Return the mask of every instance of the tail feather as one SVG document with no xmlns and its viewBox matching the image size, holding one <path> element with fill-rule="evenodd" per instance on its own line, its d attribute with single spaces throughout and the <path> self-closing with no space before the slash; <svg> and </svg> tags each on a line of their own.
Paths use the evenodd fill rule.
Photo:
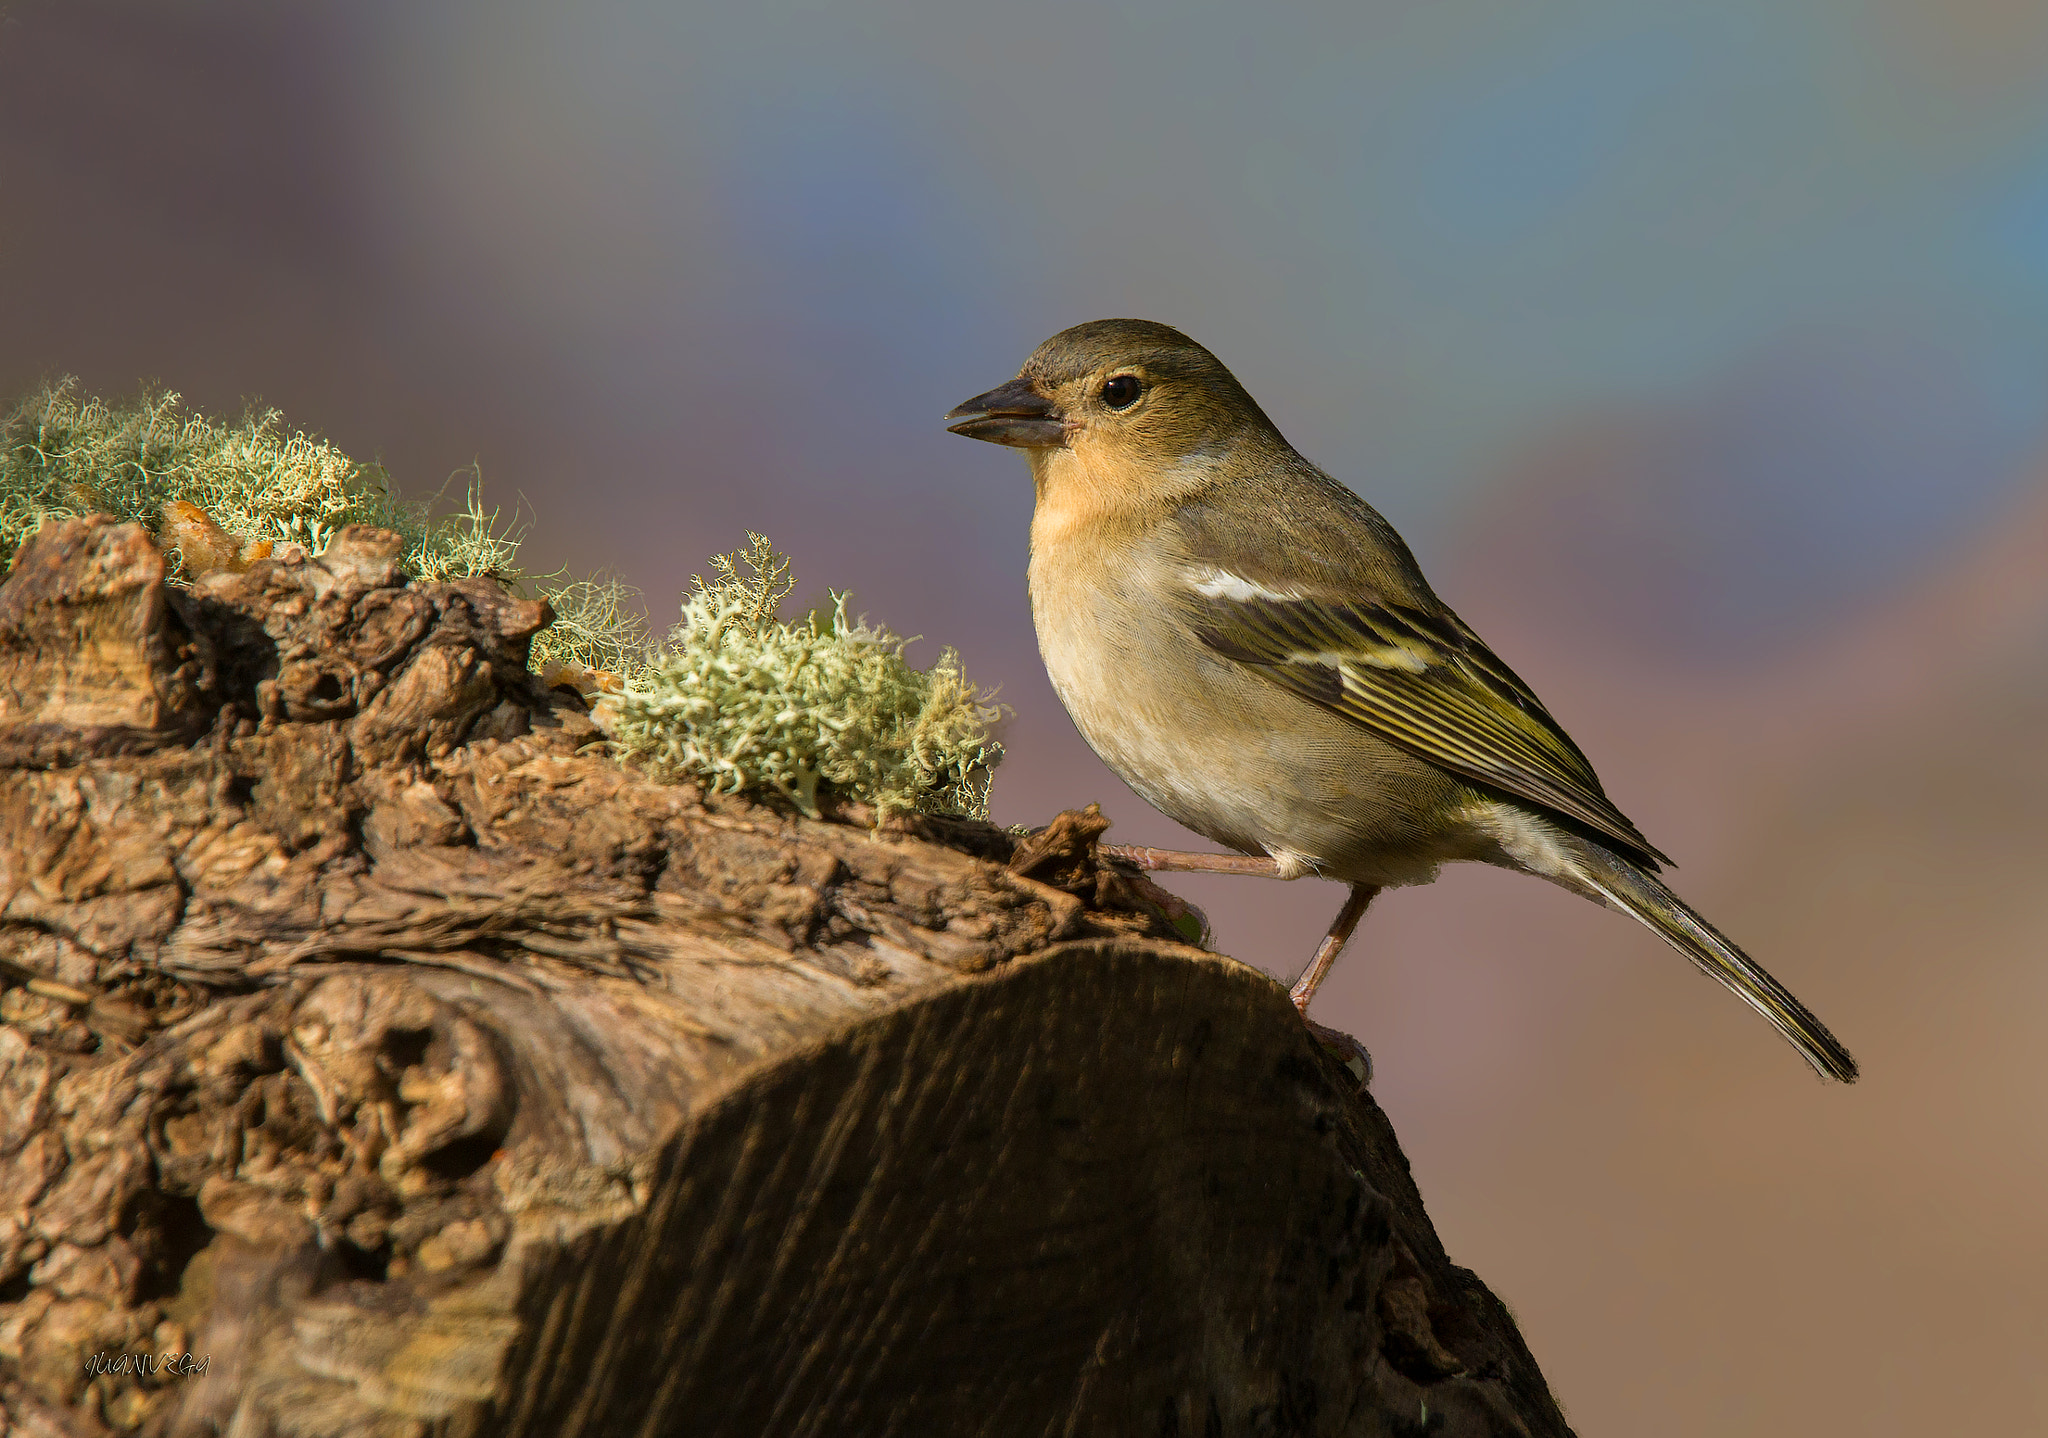
<svg viewBox="0 0 2048 1438">
<path fill-rule="evenodd" d="M 1575 877 L 1606 899 L 1610 905 L 1627 912 L 1692 961 L 1696 967 L 1731 990 L 1777 1027 L 1821 1075 L 1847 1083 L 1856 1081 L 1859 1069 L 1853 1057 L 1822 1023 L 1781 984 L 1678 897 L 1664 883 L 1627 860 L 1587 841 L 1570 846 Z"/>
</svg>

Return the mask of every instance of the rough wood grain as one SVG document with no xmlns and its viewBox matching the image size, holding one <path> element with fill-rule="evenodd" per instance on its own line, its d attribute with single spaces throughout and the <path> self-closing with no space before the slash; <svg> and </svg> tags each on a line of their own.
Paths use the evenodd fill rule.
<svg viewBox="0 0 2048 1438">
<path fill-rule="evenodd" d="M 290 554 L 174 592 L 141 529 L 90 519 L 48 528 L 22 552 L 0 603 L 0 1420 L 20 1434 L 1311 1434 L 1566 1434 L 1505 1310 L 1441 1251 L 1384 1116 L 1304 1034 L 1281 988 L 1254 970 L 1175 941 L 1173 899 L 1095 858 L 1100 817 L 1077 813 L 1024 841 L 988 826 L 918 818 L 878 832 L 859 811 L 818 822 L 647 780 L 607 758 L 578 698 L 542 688 L 523 661 L 547 611 L 488 582 L 404 583 L 392 535 L 347 529 L 318 560 Z M 172 1351 L 204 1357 L 204 1372 L 88 1373 L 87 1359 Z"/>
</svg>

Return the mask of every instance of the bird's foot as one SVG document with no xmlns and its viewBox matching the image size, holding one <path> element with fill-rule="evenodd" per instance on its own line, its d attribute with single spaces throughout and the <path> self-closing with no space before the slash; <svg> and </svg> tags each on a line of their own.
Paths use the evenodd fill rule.
<svg viewBox="0 0 2048 1438">
<path fill-rule="evenodd" d="M 1373 1063 L 1370 1053 L 1356 1037 L 1312 1020 L 1304 1013 L 1301 1020 L 1313 1037 L 1327 1049 L 1332 1051 L 1356 1077 L 1361 1091 L 1370 1085 L 1373 1074 Z"/>
</svg>

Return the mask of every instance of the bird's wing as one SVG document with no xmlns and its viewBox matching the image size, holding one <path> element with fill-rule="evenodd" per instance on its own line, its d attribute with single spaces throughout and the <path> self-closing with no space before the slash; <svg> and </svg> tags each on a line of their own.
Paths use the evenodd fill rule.
<svg viewBox="0 0 2048 1438">
<path fill-rule="evenodd" d="M 1425 609 L 1346 586 L 1344 590 L 1256 582 L 1213 567 L 1186 575 L 1185 616 L 1197 637 L 1217 653 L 1415 753 L 1433 764 L 1576 820 L 1619 843 L 1632 857 L 1669 864 L 1607 798 L 1589 762 L 1523 682 L 1448 608 Z"/>
</svg>

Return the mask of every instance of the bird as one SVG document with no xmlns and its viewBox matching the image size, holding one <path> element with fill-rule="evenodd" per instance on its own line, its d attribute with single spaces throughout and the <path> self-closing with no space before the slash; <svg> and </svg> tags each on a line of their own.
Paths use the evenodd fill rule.
<svg viewBox="0 0 2048 1438">
<path fill-rule="evenodd" d="M 1145 802 L 1232 853 L 1104 847 L 1111 857 L 1146 869 L 1324 877 L 1349 885 L 1345 902 L 1290 993 L 1301 1019 L 1324 1041 L 1362 1045 L 1308 1018 L 1311 1000 L 1378 892 L 1431 881 L 1446 862 L 1478 861 L 1533 875 L 1632 917 L 1764 1016 L 1824 1078 L 1853 1083 L 1858 1064 L 1820 1019 L 1658 877 L 1670 860 L 1609 800 L 1589 761 L 1531 690 L 1430 587 L 1409 547 L 1378 510 L 1294 450 L 1238 379 L 1209 351 L 1170 325 L 1110 318 L 1070 327 L 1044 341 L 1013 378 L 947 413 L 951 433 L 1024 451 L 1035 487 L 1027 582 L 1039 648 L 1054 689 L 1086 742 Z"/>
</svg>

